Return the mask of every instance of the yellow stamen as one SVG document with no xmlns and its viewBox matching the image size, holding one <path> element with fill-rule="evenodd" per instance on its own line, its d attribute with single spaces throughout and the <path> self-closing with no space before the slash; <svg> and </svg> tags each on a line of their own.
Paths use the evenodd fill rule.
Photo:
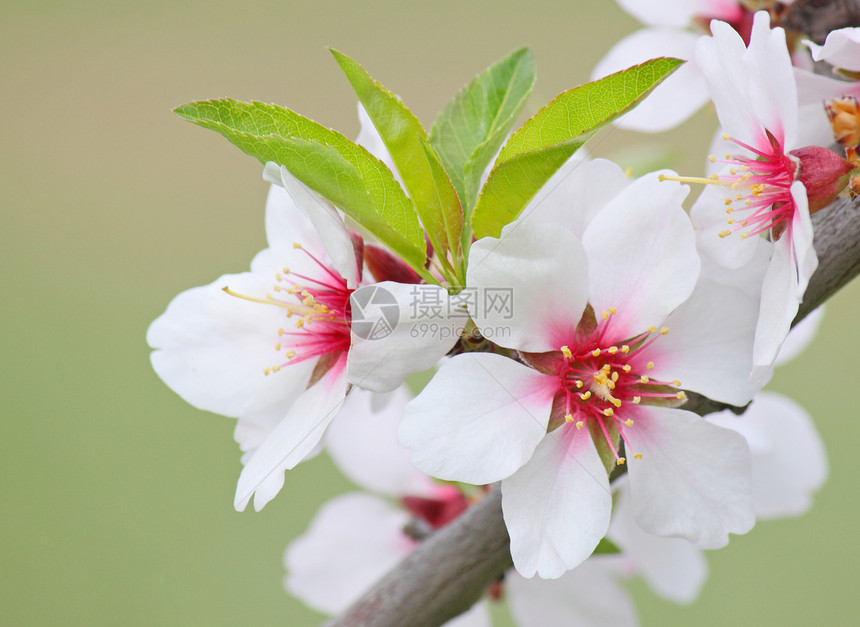
<svg viewBox="0 0 860 627">
<path fill-rule="evenodd" d="M 292 359 L 296 356 L 296 351 L 292 349 L 288 349 L 285 354 L 288 359 Z"/>
<path fill-rule="evenodd" d="M 572 358 L 572 353 L 568 346 L 564 345 L 560 349 L 564 356 L 569 359 Z"/>
<path fill-rule="evenodd" d="M 634 396 L 632 400 L 633 404 L 634 404 L 638 405 L 641 401 L 641 397 L 639 396 Z"/>
<path fill-rule="evenodd" d="M 580 421 L 576 422 L 576 428 L 578 429 L 582 429 L 584 425 L 584 423 L 583 421 Z"/>
<path fill-rule="evenodd" d="M 634 421 L 632 419 L 628 419 L 624 422 L 627 427 L 631 427 L 634 425 Z"/>
<path fill-rule="evenodd" d="M 627 460 L 623 457 L 619 457 L 616 461 L 616 464 L 619 466 L 624 465 L 626 461 Z"/>
<path fill-rule="evenodd" d="M 569 413 L 564 416 L 565 422 L 569 423 L 574 421 L 574 418 L 572 414 Z"/>
<path fill-rule="evenodd" d="M 608 408 L 603 411 L 603 415 L 607 417 L 610 417 L 614 414 L 614 410 L 612 408 Z"/>
<path fill-rule="evenodd" d="M 599 349 L 594 349 L 591 354 L 595 357 L 596 357 L 600 356 L 601 352 L 601 350 Z"/>
<path fill-rule="evenodd" d="M 641 460 L 643 456 L 642 455 L 641 453 L 636 453 L 635 455 L 634 453 L 634 458 L 638 460 Z"/>
<path fill-rule="evenodd" d="M 655 366 L 654 367 L 654 363 L 649 361 L 646 366 L 648 370 L 653 370 Z"/>
</svg>

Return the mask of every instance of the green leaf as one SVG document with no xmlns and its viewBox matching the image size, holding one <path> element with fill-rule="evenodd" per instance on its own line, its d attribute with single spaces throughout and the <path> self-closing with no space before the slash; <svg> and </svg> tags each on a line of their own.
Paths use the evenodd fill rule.
<svg viewBox="0 0 860 627">
<path fill-rule="evenodd" d="M 364 106 L 391 155 L 418 213 L 432 245 L 443 256 L 448 249 L 457 250 L 459 239 L 449 240 L 446 224 L 455 212 L 461 215 L 456 219 L 462 226 L 462 211 L 458 198 L 447 191 L 448 186 L 453 193 L 453 187 L 445 184 L 446 175 L 439 164 L 430 163 L 437 160 L 431 150 L 429 155 L 424 145 L 427 135 L 421 124 L 403 102 L 368 74 L 360 64 L 337 50 L 331 49 L 332 53 Z"/>
<path fill-rule="evenodd" d="M 182 118 L 219 133 L 246 153 L 265 163 L 271 161 L 285 166 L 300 180 L 338 206 L 415 268 L 423 270 L 426 250 L 423 232 L 412 204 L 389 169 L 365 149 L 338 133 L 285 108 L 258 102 L 247 103 L 225 99 L 188 103 L 173 110 Z"/>
<path fill-rule="evenodd" d="M 472 225 L 476 237 L 499 236 L 503 227 L 518 217 L 528 202 L 570 156 L 598 130 L 636 105 L 658 84 L 684 62 L 678 59 L 658 58 L 562 93 L 542 109 L 511 136 L 503 148 L 479 197 L 472 215 Z"/>
<path fill-rule="evenodd" d="M 459 257 L 460 247 L 460 237 L 463 226 L 463 214 L 459 199 L 452 182 L 445 171 L 439 158 L 428 141 L 422 138 L 421 143 L 428 163 L 438 198 L 436 204 L 441 208 L 446 236 L 451 249 L 455 254 L 455 258 Z"/>
<path fill-rule="evenodd" d="M 619 547 L 611 541 L 605 537 L 601 539 L 597 546 L 593 552 L 593 554 L 614 554 L 622 552 Z"/>
<path fill-rule="evenodd" d="M 503 142 L 511 127 L 523 109 L 535 83 L 535 69 L 531 51 L 527 48 L 521 48 L 495 63 L 475 78 L 451 100 L 435 122 L 431 130 L 431 143 L 437 152 L 465 206 L 471 208 L 474 204 L 482 173 Z"/>
</svg>

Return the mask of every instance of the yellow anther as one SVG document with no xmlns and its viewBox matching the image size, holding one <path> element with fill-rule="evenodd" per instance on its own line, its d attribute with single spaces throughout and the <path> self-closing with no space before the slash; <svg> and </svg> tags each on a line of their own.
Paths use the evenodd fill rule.
<svg viewBox="0 0 860 627">
<path fill-rule="evenodd" d="M 579 394 L 581 400 L 588 400 L 591 396 L 591 392 L 589 391 L 587 391 L 584 393 Z"/>
<path fill-rule="evenodd" d="M 280 351 L 282 346 L 281 343 L 277 343 L 275 346 L 275 350 L 278 351 Z"/>
<path fill-rule="evenodd" d="M 678 387 L 682 386 L 680 381 L 676 379 L 671 382 L 673 386 Z"/>
<path fill-rule="evenodd" d="M 280 282 L 283 278 L 281 274 L 282 273 L 276 273 L 275 276 L 276 280 Z"/>
<path fill-rule="evenodd" d="M 576 380 L 575 383 L 576 388 L 580 389 L 581 388 L 583 387 L 583 382 L 580 380 Z"/>
<path fill-rule="evenodd" d="M 662 335 L 664 335 L 668 334 L 669 330 L 669 328 L 667 327 L 662 327 L 660 331 L 661 336 Z"/>
<path fill-rule="evenodd" d="M 750 223 L 746 220 L 744 220 L 744 221 L 740 223 L 742 227 L 745 227 Z"/>
<path fill-rule="evenodd" d="M 619 457 L 616 461 L 616 464 L 619 466 L 624 465 L 626 461 L 627 460 L 623 457 Z"/>
<path fill-rule="evenodd" d="M 293 359 L 296 355 L 296 351 L 293 349 L 288 349 L 285 354 L 288 359 Z"/>
<path fill-rule="evenodd" d="M 602 412 L 604 416 L 609 417 L 613 416 L 614 412 L 615 411 L 611 408 L 607 408 Z"/>
<path fill-rule="evenodd" d="M 622 345 L 621 349 L 620 349 L 622 353 L 629 353 L 630 349 L 629 345 L 625 345 L 627 344 L 623 345 Z"/>
<path fill-rule="evenodd" d="M 603 311 L 601 314 L 602 319 L 604 320 L 608 320 L 609 316 L 610 315 L 608 311 Z"/>
<path fill-rule="evenodd" d="M 306 306 L 313 306 L 316 302 L 313 296 L 308 296 L 302 300 L 302 303 Z"/>
<path fill-rule="evenodd" d="M 272 289 L 276 292 L 277 292 L 281 291 L 281 287 L 277 285 L 274 285 Z"/>
<path fill-rule="evenodd" d="M 736 222 L 735 219 L 731 218 L 730 217 L 727 221 L 728 224 L 731 225 L 735 223 Z"/>
<path fill-rule="evenodd" d="M 617 408 L 620 408 L 622 404 L 622 401 L 619 399 L 614 399 L 614 398 L 609 401 Z"/>
<path fill-rule="evenodd" d="M 729 206 L 731 205 L 733 201 L 732 200 L 727 198 L 724 202 L 724 205 Z M 727 212 L 730 212 L 728 209 Z"/>
<path fill-rule="evenodd" d="M 569 413 L 564 416 L 565 422 L 569 423 L 574 421 L 574 418 L 572 414 Z"/>
<path fill-rule="evenodd" d="M 731 136 L 727 133 L 723 132 L 721 136 L 723 140 L 730 140 L 731 138 Z"/>
<path fill-rule="evenodd" d="M 640 404 L 641 400 L 641 397 L 639 396 L 634 396 L 632 400 L 633 404 L 637 404 L 636 405 Z"/>
<path fill-rule="evenodd" d="M 581 429 L 584 427 L 584 423 L 583 421 L 580 421 L 576 422 L 576 427 L 577 429 Z"/>
<path fill-rule="evenodd" d="M 617 381 L 619 377 L 619 373 L 617 372 L 613 372 L 611 378 L 612 382 L 617 382 Z"/>
<path fill-rule="evenodd" d="M 609 354 L 613 354 L 617 353 L 619 349 L 615 346 L 611 346 L 608 350 Z"/>
<path fill-rule="evenodd" d="M 634 453 L 634 458 L 638 460 L 641 460 L 643 456 L 642 455 L 641 453 L 636 453 L 635 455 Z"/>
<path fill-rule="evenodd" d="M 717 174 L 712 174 L 705 178 L 709 179 L 707 180 L 715 181 L 719 181 L 720 179 L 719 175 Z"/>
<path fill-rule="evenodd" d="M 731 230 L 726 230 L 719 232 L 718 235 L 720 238 L 724 238 L 730 235 L 731 234 Z"/>
<path fill-rule="evenodd" d="M 657 328 L 656 326 L 650 326 L 648 329 L 648 333 L 652 333 L 656 332 Z"/>
<path fill-rule="evenodd" d="M 616 312 L 616 308 L 614 307 L 609 307 L 608 310 L 610 314 L 610 315 L 614 315 Z"/>
<path fill-rule="evenodd" d="M 684 391 L 679 391 L 676 395 L 677 399 L 680 400 L 686 400 L 686 395 Z"/>
<path fill-rule="evenodd" d="M 711 163 L 715 163 L 716 161 L 716 156 L 710 154 L 708 158 Z"/>
<path fill-rule="evenodd" d="M 271 373 L 271 368 L 268 368 L 268 367 L 264 369 L 264 375 L 267 376 Z"/>
<path fill-rule="evenodd" d="M 594 349 L 591 354 L 595 357 L 596 357 L 600 356 L 601 352 L 601 350 L 599 349 Z"/>
<path fill-rule="evenodd" d="M 569 359 L 572 358 L 572 353 L 568 346 L 564 345 L 560 349 L 564 356 Z"/>
<path fill-rule="evenodd" d="M 296 249 L 301 249 L 302 247 L 302 245 L 300 243 L 296 242 L 293 243 L 293 248 Z"/>
<path fill-rule="evenodd" d="M 727 160 L 732 158 L 732 155 L 729 153 L 725 153 L 724 158 L 727 159 Z"/>
<path fill-rule="evenodd" d="M 628 364 L 627 364 L 623 366 L 622 369 L 624 372 L 629 373 L 632 369 L 632 367 Z"/>
<path fill-rule="evenodd" d="M 730 168 L 729 170 L 729 174 L 732 175 L 736 175 L 737 173 L 737 169 L 733 168 Z"/>
<path fill-rule="evenodd" d="M 278 335 L 281 336 L 285 334 L 285 330 L 283 328 L 279 328 L 278 331 Z"/>
<path fill-rule="evenodd" d="M 282 270 L 283 273 L 286 274 L 290 274 L 290 268 L 288 267 L 284 267 Z"/>
<path fill-rule="evenodd" d="M 628 418 L 629 419 L 625 420 L 625 426 L 630 427 L 631 427 L 634 425 L 634 421 L 633 420 Z"/>
<path fill-rule="evenodd" d="M 632 176 L 633 172 L 634 171 L 632 167 L 630 167 L 625 170 L 625 175 L 628 179 Z"/>
<path fill-rule="evenodd" d="M 727 214 L 732 214 L 735 210 L 733 207 L 729 207 L 726 211 Z"/>
<path fill-rule="evenodd" d="M 611 365 L 609 364 L 604 364 L 601 369 L 602 371 L 607 373 L 611 371 Z"/>
<path fill-rule="evenodd" d="M 655 366 L 654 367 L 654 363 L 649 361 L 646 366 L 648 370 L 653 370 Z"/>
<path fill-rule="evenodd" d="M 650 380 L 648 376 L 643 375 L 641 376 L 640 377 L 640 382 L 644 384 L 647 384 Z"/>
<path fill-rule="evenodd" d="M 745 232 L 741 234 L 740 238 L 743 240 L 749 237 L 750 235 L 750 233 L 749 232 Z"/>
<path fill-rule="evenodd" d="M 296 328 L 303 328 L 305 322 L 304 318 L 299 318 L 301 319 L 296 320 L 295 324 Z"/>
<path fill-rule="evenodd" d="M 272 367 L 272 372 L 277 372 L 281 369 L 279 365 L 278 367 L 277 365 Z"/>
</svg>

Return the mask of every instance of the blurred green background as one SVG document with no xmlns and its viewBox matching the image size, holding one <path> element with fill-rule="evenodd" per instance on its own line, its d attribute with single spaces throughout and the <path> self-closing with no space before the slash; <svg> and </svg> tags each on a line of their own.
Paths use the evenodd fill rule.
<svg viewBox="0 0 860 627">
<path fill-rule="evenodd" d="M 333 45 L 353 56 L 406 101 L 428 126 L 450 96 L 480 70 L 519 45 L 533 46 L 539 74 L 531 112 L 557 93 L 587 80 L 590 69 L 612 44 L 638 26 L 612 2 L 243 2 L 10 2 L 0 10 L 0 82 L 3 92 L 1 186 L 3 218 L 3 432 L 0 448 L 4 504 L 0 521 L 0 615 L 4 624 L 313 625 L 321 619 L 281 589 L 283 549 L 306 525 L 320 503 L 351 486 L 321 457 L 289 473 L 283 493 L 261 513 L 236 514 L 231 502 L 240 467 L 232 420 L 192 409 L 162 384 L 149 368 L 145 328 L 179 291 L 245 268 L 265 243 L 262 217 L 266 190 L 259 165 L 217 136 L 176 119 L 170 108 L 189 100 L 227 96 L 281 103 L 354 137 L 358 131 L 354 97 L 324 46 Z M 639 581 L 632 585 L 644 625 L 735 624 L 850 624 L 856 619 L 857 525 L 854 452 L 860 433 L 856 404 L 847 393 L 854 384 L 860 285 L 855 283 L 833 299 L 823 330 L 807 354 L 778 373 L 772 388 L 790 393 L 813 413 L 828 449 L 832 476 L 804 518 L 763 523 L 710 557 L 711 577 L 698 603 L 681 608 L 655 598 Z M 707 110 L 672 134 L 656 138 L 610 131 L 591 145 L 592 152 L 634 160 L 631 142 L 648 141 L 647 152 L 678 145 L 689 155 L 671 165 L 691 173 L 700 171 L 715 117 Z"/>
</svg>

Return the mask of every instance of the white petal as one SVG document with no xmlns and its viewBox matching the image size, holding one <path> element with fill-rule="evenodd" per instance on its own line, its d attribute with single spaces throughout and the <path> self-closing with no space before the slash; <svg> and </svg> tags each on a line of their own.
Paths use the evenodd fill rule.
<svg viewBox="0 0 860 627">
<path fill-rule="evenodd" d="M 653 325 L 659 326 L 669 313 L 689 297 L 696 283 L 700 268 L 693 228 L 681 204 L 690 189 L 671 181 L 660 182 L 656 173 L 638 179 L 612 200 L 593 220 L 583 236 L 583 244 L 588 256 L 589 280 L 589 301 L 597 313 L 615 306 L 617 313 L 614 320 L 617 331 L 638 333 Z"/>
<path fill-rule="evenodd" d="M 790 190 L 795 206 L 795 211 L 792 222 L 792 231 L 791 235 L 792 253 L 797 270 L 798 292 L 798 297 L 801 301 L 810 280 L 818 265 L 818 260 L 816 252 L 813 246 L 813 229 L 808 207 L 808 201 L 804 185 L 799 181 L 795 181 L 792 185 Z"/>
<path fill-rule="evenodd" d="M 705 16 L 718 19 L 732 19 L 736 17 L 738 10 L 734 3 L 721 0 L 617 0 L 619 5 L 630 14 L 646 24 L 684 28 L 690 26 L 694 17 Z"/>
<path fill-rule="evenodd" d="M 632 600 L 626 590 L 616 580 L 604 563 L 605 559 L 598 556 L 590 558 L 573 570 L 555 580 L 527 579 L 511 571 L 504 577 L 511 614 L 520 627 L 608 627 L 636 626 L 638 622 Z"/>
<path fill-rule="evenodd" d="M 760 297 L 763 280 L 773 252 L 773 244 L 767 240 L 762 238 L 748 238 L 744 241 L 754 240 L 754 255 L 746 264 L 737 268 L 727 268 L 714 260 L 712 256 L 702 251 L 702 265 L 701 280 L 706 280 L 739 290 L 758 301 Z M 738 236 L 726 240 L 741 240 Z"/>
<path fill-rule="evenodd" d="M 587 263 L 582 244 L 571 232 L 556 224 L 541 223 L 533 224 L 526 220 L 506 225 L 499 238 L 484 237 L 471 246 L 467 277 L 468 289 L 474 290 L 478 301 L 469 310 L 478 328 L 497 343 L 529 352 L 541 352 L 558 349 L 571 341 L 575 327 L 581 317 L 587 301 Z M 488 306 L 490 295 L 508 296 L 513 308 Z"/>
<path fill-rule="evenodd" d="M 760 386 L 749 383 L 748 378 L 752 370 L 752 354 L 758 306 L 757 298 L 735 289 L 707 281 L 701 281 L 691 297 L 666 319 L 667 334 L 658 338 L 647 350 L 646 357 L 654 363 L 653 378 L 665 381 L 680 380 L 682 388 L 701 393 L 715 400 L 741 405 L 750 401 Z"/>
<path fill-rule="evenodd" d="M 557 380 L 500 355 L 479 353 L 467 353 L 455 357 L 443 365 L 421 394 L 407 405 L 398 432 L 398 440 L 413 451 L 412 462 L 419 470 L 437 478 L 462 481 L 479 485 L 488 484 L 509 476 L 529 460 L 538 444 L 545 436 Z"/>
<path fill-rule="evenodd" d="M 387 281 L 382 283 L 364 286 L 352 293 L 351 300 L 351 340 L 347 368 L 347 377 L 354 385 L 377 392 L 389 391 L 398 387 L 410 373 L 425 371 L 433 366 L 450 350 L 461 334 L 467 320 L 465 308 L 455 306 L 446 289 L 436 285 L 404 284 Z"/>
<path fill-rule="evenodd" d="M 236 275 L 225 275 L 209 285 L 188 290 L 175 297 L 165 312 L 151 324 L 147 332 L 147 341 L 155 350 L 151 356 L 152 365 L 158 375 L 185 400 L 198 408 L 234 417 L 289 402 L 301 393 L 308 380 L 310 369 L 302 364 L 289 365 L 275 376 L 264 376 L 264 369 L 286 360 L 275 349 L 278 328 L 284 325 L 286 319 L 283 308 L 252 302 L 226 294 L 221 288 L 227 286 L 239 293 L 262 297 L 271 287 L 271 281 L 258 275 L 245 273 Z"/>
<path fill-rule="evenodd" d="M 836 67 L 851 71 L 860 71 L 860 27 L 849 27 L 831 31 L 827 36 L 824 46 L 819 46 L 810 41 L 803 42 L 809 46 L 814 61 L 826 61 Z"/>
<path fill-rule="evenodd" d="M 357 264 L 355 250 L 351 236 L 337 210 L 333 205 L 308 188 L 288 171 L 286 167 L 280 166 L 281 183 L 296 205 L 310 221 L 318 234 L 328 257 L 332 262 L 332 268 L 347 280 L 348 287 L 353 289 L 358 286 L 360 275 L 360 268 Z"/>
<path fill-rule="evenodd" d="M 412 397 L 404 385 L 392 392 L 383 394 L 354 389 L 349 395 L 343 409 L 332 423 L 326 436 L 326 446 L 334 462 L 345 475 L 361 487 L 394 497 L 409 495 L 430 497 L 433 493 L 431 479 L 414 469 L 409 462 L 410 451 L 396 441 L 397 426 L 402 416 L 405 405 Z"/>
<path fill-rule="evenodd" d="M 624 430 L 635 452 L 643 455 L 642 459 L 637 459 L 627 450 L 632 502 L 635 520 L 644 531 L 664 536 L 685 538 L 704 548 L 719 548 L 727 544 L 729 533 L 744 534 L 754 526 L 750 453 L 745 440 L 736 433 L 710 424 L 695 414 L 681 410 L 647 406 L 632 426 Z"/>
<path fill-rule="evenodd" d="M 660 132 L 678 126 L 709 101 L 707 85 L 695 61 L 688 61 L 660 84 L 639 105 L 618 120 L 619 127 L 646 132 Z M 656 57 L 671 57 L 687 60 L 692 60 L 697 37 L 694 33 L 663 28 L 659 29 L 643 29 L 623 39 L 614 46 L 592 71 L 592 81 Z"/>
<path fill-rule="evenodd" d="M 771 518 L 802 515 L 811 507 L 813 494 L 823 485 L 828 473 L 827 459 L 823 444 L 808 413 L 788 397 L 773 393 L 761 392 L 744 414 L 737 416 L 728 411 L 708 416 L 708 421 L 741 433 L 747 440 L 751 449 L 755 513 L 758 518 Z"/>
<path fill-rule="evenodd" d="M 817 145 L 828 148 L 834 143 L 833 131 L 825 110 L 823 101 L 832 98 L 838 98 L 848 94 L 860 98 L 860 81 L 849 82 L 815 74 L 810 71 L 794 68 L 798 91 L 799 109 L 798 115 L 800 124 L 798 134 L 797 146 Z"/>
<path fill-rule="evenodd" d="M 586 160 L 581 157 L 579 150 L 565 165 L 556 172 L 529 203 L 517 221 L 531 223 L 546 223 L 562 225 L 580 239 L 593 218 L 608 202 L 622 191 L 630 182 L 622 169 L 613 162 L 603 159 Z"/>
<path fill-rule="evenodd" d="M 781 348 L 774 365 L 780 365 L 792 360 L 800 354 L 810 345 L 817 334 L 824 316 L 825 311 L 825 307 L 822 305 L 810 313 L 799 323 L 790 330 Z"/>
<path fill-rule="evenodd" d="M 284 471 L 292 468 L 305 458 L 320 441 L 330 423 L 342 406 L 349 385 L 343 375 L 344 364 L 341 359 L 327 374 L 298 397 L 286 415 L 266 440 L 247 461 L 238 481 L 234 504 L 237 511 L 243 511 L 254 494 L 254 509 L 260 511 L 280 490 L 284 481 Z"/>
<path fill-rule="evenodd" d="M 287 572 L 284 583 L 287 590 L 313 608 L 324 613 L 335 614 L 342 612 L 360 597 L 362 593 L 411 551 L 413 543 L 401 532 L 410 515 L 378 498 L 362 493 L 350 493 L 332 499 L 322 506 L 312 520 L 307 531 L 292 542 L 285 553 L 284 562 Z"/>
<path fill-rule="evenodd" d="M 548 434 L 536 449 L 530 461 L 510 477 L 502 481 L 502 510 L 511 540 L 510 546 L 515 568 L 525 577 L 557 578 L 584 561 L 592 552 L 608 528 L 612 500 L 606 471 L 587 428 L 579 429 L 570 423 Z"/>
<path fill-rule="evenodd" d="M 274 271 L 279 271 L 279 264 L 288 265 L 294 270 L 305 274 L 319 268 L 307 255 L 294 248 L 294 243 L 298 242 L 314 255 L 321 256 L 326 253 L 319 235 L 310 220 L 284 188 L 279 166 L 270 162 L 264 167 L 264 179 L 272 183 L 267 198 L 265 223 L 268 245 L 276 254 Z"/>
<path fill-rule="evenodd" d="M 358 104 L 358 115 L 360 123 L 360 131 L 355 143 L 364 147 L 375 157 L 384 163 L 393 174 L 396 180 L 403 186 L 402 180 L 390 154 L 381 137 L 360 101 Z"/>
<path fill-rule="evenodd" d="M 690 603 L 697 597 L 707 577 L 708 571 L 707 562 L 701 550 L 685 539 L 663 537 L 643 531 L 634 520 L 627 482 L 622 482 L 615 500 L 608 537 L 628 556 L 633 560 L 635 568 L 654 592 L 665 598 L 677 603 Z"/>
<path fill-rule="evenodd" d="M 727 229 L 727 218 L 725 200 L 731 196 L 731 188 L 715 185 L 707 185 L 691 208 L 690 217 L 696 229 L 697 246 L 702 256 L 708 258 L 715 263 L 729 269 L 739 269 L 748 264 L 759 254 L 762 240 L 757 237 L 741 238 L 737 232 L 723 238 L 718 235 Z"/>
</svg>

